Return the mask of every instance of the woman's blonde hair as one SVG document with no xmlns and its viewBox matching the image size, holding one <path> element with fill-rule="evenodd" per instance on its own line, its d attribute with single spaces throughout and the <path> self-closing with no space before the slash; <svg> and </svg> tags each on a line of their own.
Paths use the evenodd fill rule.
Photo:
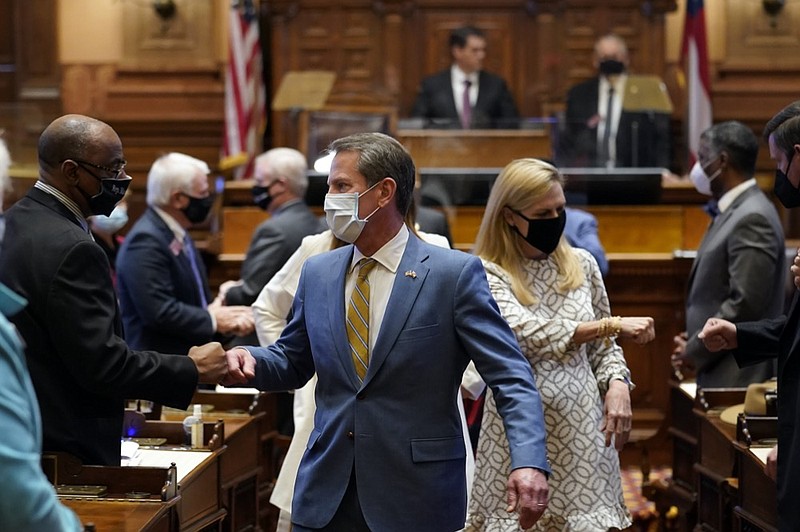
<svg viewBox="0 0 800 532">
<path fill-rule="evenodd" d="M 523 265 L 528 259 L 524 256 L 522 244 L 515 228 L 506 222 L 503 212 L 505 207 L 520 213 L 542 199 L 556 184 L 563 187 L 565 179 L 554 166 L 538 159 L 527 158 L 512 161 L 503 169 L 492 187 L 477 238 L 474 253 L 483 259 L 497 264 L 511 275 L 511 285 L 513 293 L 522 304 L 530 305 L 536 302 L 536 298 L 525 280 Z M 556 289 L 564 292 L 576 288 L 582 284 L 585 277 L 577 255 L 563 235 L 552 257 L 558 266 L 559 281 Z"/>
</svg>

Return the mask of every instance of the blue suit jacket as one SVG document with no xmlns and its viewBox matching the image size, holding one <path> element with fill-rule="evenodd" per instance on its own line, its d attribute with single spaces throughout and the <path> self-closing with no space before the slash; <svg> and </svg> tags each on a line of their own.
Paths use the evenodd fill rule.
<svg viewBox="0 0 800 532">
<path fill-rule="evenodd" d="M 171 245 L 175 237 L 173 232 L 153 209 L 148 208 L 126 236 L 117 257 L 117 285 L 126 338 L 130 346 L 137 349 L 150 349 L 162 352 L 186 354 L 191 347 L 211 341 L 215 335 L 210 315 L 203 306 L 189 260 L 184 252 Z M 207 303 L 212 301 L 207 284 L 205 269 L 198 254 L 197 259 Z"/>
<path fill-rule="evenodd" d="M 541 404 L 530 367 L 490 293 L 483 267 L 477 257 L 427 244 L 411 235 L 399 267 L 365 380 L 360 384 L 351 360 L 345 326 L 345 279 L 353 256 L 352 245 L 310 258 L 304 266 L 293 307 L 293 316 L 280 339 L 269 348 L 250 348 L 257 360 L 256 387 L 275 390 L 300 388 L 317 371 L 315 424 L 297 475 L 292 516 L 295 523 L 315 529 L 327 525 L 338 507 L 354 470 L 361 506 L 370 529 L 385 531 L 438 531 L 462 529 L 466 512 L 465 451 L 456 400 L 462 373 L 471 358 L 497 397 L 498 407 L 506 422 L 513 468 L 530 466 L 548 471 Z"/>
<path fill-rule="evenodd" d="M 578 209 L 566 207 L 566 222 L 564 233 L 570 245 L 589 251 L 596 261 L 603 277 L 607 275 L 609 267 L 608 261 L 605 255 L 605 251 L 599 239 L 597 219 L 591 213 Z"/>
</svg>

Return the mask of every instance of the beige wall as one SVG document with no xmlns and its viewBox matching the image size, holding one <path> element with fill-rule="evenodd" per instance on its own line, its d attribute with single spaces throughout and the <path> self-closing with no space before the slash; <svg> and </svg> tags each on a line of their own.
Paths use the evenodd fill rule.
<svg viewBox="0 0 800 532">
<path fill-rule="evenodd" d="M 65 64 L 83 63 L 90 64 L 117 63 L 122 57 L 122 2 L 115 0 L 63 0 L 58 3 L 58 16 L 60 63 Z"/>
<path fill-rule="evenodd" d="M 722 60 L 725 56 L 726 22 L 726 0 L 705 0 L 705 15 L 709 60 L 713 62 Z M 666 31 L 665 58 L 668 63 L 674 63 L 679 61 L 685 20 L 685 1 L 680 1 L 676 12 L 666 15 Z"/>
<path fill-rule="evenodd" d="M 128 3 L 128 10 L 133 6 L 144 11 L 143 15 L 150 15 L 146 12 L 149 8 L 146 2 L 129 0 L 61 0 L 58 4 L 58 16 L 60 64 L 118 64 L 123 57 L 123 14 Z M 217 26 L 219 36 L 215 44 L 215 60 L 225 61 L 227 54 L 227 29 L 228 13 L 230 0 L 211 0 L 213 4 L 214 19 Z"/>
</svg>

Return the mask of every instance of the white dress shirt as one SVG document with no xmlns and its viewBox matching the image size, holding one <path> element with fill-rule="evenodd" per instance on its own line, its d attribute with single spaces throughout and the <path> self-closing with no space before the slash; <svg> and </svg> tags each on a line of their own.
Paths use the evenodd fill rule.
<svg viewBox="0 0 800 532">
<path fill-rule="evenodd" d="M 613 107 L 611 117 L 608 116 L 608 92 L 612 85 L 605 76 L 600 76 L 598 99 L 598 114 L 601 118 L 597 130 L 597 137 L 598 153 L 600 153 L 602 148 L 602 143 L 605 133 L 607 127 L 611 126 L 609 141 L 609 157 L 611 161 L 616 161 L 616 137 L 620 120 L 627 78 L 627 74 L 621 74 L 617 79 L 614 85 Z"/>
</svg>

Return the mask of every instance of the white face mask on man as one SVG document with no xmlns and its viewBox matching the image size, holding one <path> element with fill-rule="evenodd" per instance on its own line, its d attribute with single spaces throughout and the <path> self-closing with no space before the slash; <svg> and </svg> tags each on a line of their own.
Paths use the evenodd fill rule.
<svg viewBox="0 0 800 532">
<path fill-rule="evenodd" d="M 697 161 L 692 168 L 690 174 L 690 178 L 697 191 L 706 196 L 712 196 L 711 183 L 721 172 L 721 168 L 719 168 L 710 176 L 708 176 L 705 170 L 701 165 L 699 161 Z"/>
<path fill-rule="evenodd" d="M 361 193 L 349 193 L 325 194 L 324 208 L 326 215 L 326 221 L 333 234 L 339 239 L 348 243 L 353 243 L 360 235 L 371 216 L 381 208 L 378 207 L 363 219 L 359 219 L 359 198 L 377 186 L 381 182 L 379 181 Z"/>
</svg>

